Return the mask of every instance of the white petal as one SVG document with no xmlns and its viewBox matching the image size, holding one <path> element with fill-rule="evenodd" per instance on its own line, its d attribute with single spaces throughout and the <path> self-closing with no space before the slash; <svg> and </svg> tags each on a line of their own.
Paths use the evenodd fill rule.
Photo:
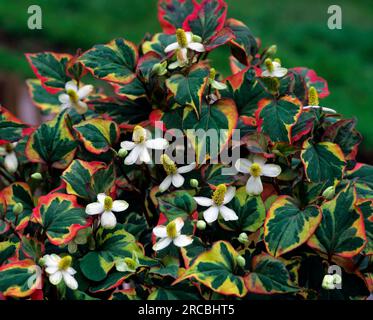
<svg viewBox="0 0 373 320">
<path fill-rule="evenodd" d="M 78 284 L 74 277 L 67 272 L 62 272 L 63 278 L 66 285 L 68 287 L 73 290 L 76 290 L 78 288 Z"/>
<path fill-rule="evenodd" d="M 134 142 L 130 141 L 124 141 L 120 143 L 121 148 L 122 148 L 128 151 L 132 150 L 136 145 Z"/>
<path fill-rule="evenodd" d="M 185 166 L 179 167 L 177 170 L 177 172 L 182 174 L 185 173 L 189 172 L 195 169 L 196 165 L 196 163 L 194 162 L 190 164 Z"/>
<path fill-rule="evenodd" d="M 86 97 L 90 95 L 90 94 L 93 90 L 94 89 L 92 85 L 86 85 L 84 86 L 78 90 L 78 96 L 80 100 L 81 98 L 81 100 L 86 98 Z"/>
<path fill-rule="evenodd" d="M 156 237 L 163 238 L 167 237 L 167 230 L 166 226 L 162 225 L 158 225 L 160 226 L 156 226 L 153 230 L 153 233 Z"/>
<path fill-rule="evenodd" d="M 61 259 L 60 257 L 55 254 L 51 254 L 53 255 L 45 255 L 43 258 L 44 262 L 45 260 L 45 265 L 48 267 L 57 267 L 59 262 Z"/>
<path fill-rule="evenodd" d="M 172 241 L 172 239 L 168 238 L 164 238 L 160 240 L 155 244 L 153 245 L 153 249 L 154 251 L 158 251 L 163 249 L 169 245 Z"/>
<path fill-rule="evenodd" d="M 194 199 L 197 203 L 198 205 L 208 207 L 213 205 L 213 200 L 209 198 L 205 197 L 194 197 Z"/>
<path fill-rule="evenodd" d="M 172 182 L 172 176 L 170 175 L 166 177 L 162 182 L 159 187 L 159 190 L 162 192 L 166 191 L 170 186 Z"/>
<path fill-rule="evenodd" d="M 183 227 L 184 225 L 184 220 L 180 217 L 178 218 L 177 218 L 174 220 L 173 221 L 175 222 L 176 228 L 176 232 L 179 233 Z"/>
<path fill-rule="evenodd" d="M 67 272 L 71 275 L 73 275 L 77 273 L 77 271 L 71 267 L 67 267 L 69 268 L 65 271 Z"/>
<path fill-rule="evenodd" d="M 251 176 L 248 180 L 246 186 L 246 190 L 248 194 L 258 195 L 262 193 L 263 189 L 263 186 L 260 177 L 255 177 Z"/>
<path fill-rule="evenodd" d="M 172 62 L 174 63 L 169 64 L 168 69 L 173 70 L 179 67 L 180 65 L 179 61 L 175 60 L 177 61 Z"/>
<path fill-rule="evenodd" d="M 181 187 L 184 183 L 185 180 L 183 176 L 178 173 L 177 173 L 173 175 L 172 176 L 172 184 L 177 188 Z"/>
<path fill-rule="evenodd" d="M 105 197 L 106 199 L 106 194 L 104 193 L 100 193 L 97 195 L 97 199 L 99 203 L 100 202 L 103 206 L 104 205 Z"/>
<path fill-rule="evenodd" d="M 265 164 L 262 168 L 262 173 L 264 176 L 271 177 L 277 177 L 281 172 L 281 168 L 279 165 L 273 164 Z"/>
<path fill-rule="evenodd" d="M 234 198 L 236 189 L 235 187 L 228 187 L 226 194 L 225 194 L 223 203 L 226 204 L 228 203 Z"/>
<path fill-rule="evenodd" d="M 216 206 L 211 206 L 210 208 L 205 211 L 204 211 L 203 215 L 206 222 L 211 223 L 217 220 L 219 212 L 219 208 Z"/>
<path fill-rule="evenodd" d="M 50 266 L 46 267 L 45 271 L 49 274 L 51 275 L 57 272 L 58 271 L 58 267 L 57 265 L 55 266 Z"/>
<path fill-rule="evenodd" d="M 184 247 L 190 245 L 193 241 L 193 239 L 189 236 L 184 235 L 180 235 L 174 239 L 173 240 L 174 245 L 178 246 L 179 247 Z"/>
<path fill-rule="evenodd" d="M 4 165 L 8 172 L 13 173 L 17 171 L 18 165 L 18 160 L 15 153 L 13 152 L 10 153 L 5 156 L 4 163 Z"/>
<path fill-rule="evenodd" d="M 79 100 L 77 104 L 74 104 L 75 110 L 76 110 L 78 114 L 83 114 L 87 112 L 88 108 L 88 107 L 87 103 L 80 101 Z"/>
<path fill-rule="evenodd" d="M 76 82 L 72 80 L 72 81 L 67 82 L 65 85 L 65 89 L 66 91 L 71 90 L 75 91 L 76 93 L 78 90 L 77 84 Z"/>
<path fill-rule="evenodd" d="M 122 200 L 114 200 L 112 206 L 112 210 L 115 212 L 120 212 L 124 211 L 128 208 L 129 204 L 126 201 Z"/>
<path fill-rule="evenodd" d="M 143 145 L 142 151 L 140 153 L 139 160 L 142 162 L 147 163 L 151 163 L 151 159 L 148 149 L 144 146 Z"/>
<path fill-rule="evenodd" d="M 268 70 L 266 70 L 262 71 L 262 75 L 261 73 L 262 77 L 271 77 L 272 76 L 272 72 L 271 74 Z"/>
<path fill-rule="evenodd" d="M 70 102 L 62 104 L 61 104 L 60 108 L 62 109 L 60 110 L 63 110 L 71 108 L 72 106 Z"/>
<path fill-rule="evenodd" d="M 192 41 L 193 33 L 189 31 L 188 31 L 186 32 L 185 33 L 188 44 L 189 43 Z"/>
<path fill-rule="evenodd" d="M 275 69 L 272 74 L 274 75 L 272 76 L 278 77 L 282 77 L 286 75 L 288 71 L 286 68 L 278 67 L 280 68 L 275 68 Z"/>
<path fill-rule="evenodd" d="M 64 93 L 62 95 L 61 93 L 58 97 L 59 101 L 64 104 L 68 103 L 70 102 L 70 98 L 68 94 Z"/>
<path fill-rule="evenodd" d="M 93 202 L 95 203 L 91 203 L 86 206 L 86 211 L 85 209 L 86 214 L 91 215 L 95 215 L 100 214 L 104 212 L 104 207 L 101 203 L 97 202 Z"/>
<path fill-rule="evenodd" d="M 305 106 L 304 105 L 303 110 L 316 109 L 322 109 L 323 112 L 330 113 L 337 113 L 337 111 L 333 109 L 324 107 L 316 106 Z"/>
<path fill-rule="evenodd" d="M 212 82 L 212 87 L 218 90 L 223 90 L 227 88 L 227 85 L 224 83 L 214 80 Z"/>
<path fill-rule="evenodd" d="M 259 155 L 254 155 L 252 158 L 252 160 L 253 162 L 258 164 L 262 166 L 266 163 L 267 160 L 265 160 L 267 159 Z"/>
<path fill-rule="evenodd" d="M 236 161 L 235 166 L 236 170 L 238 171 L 246 174 L 249 173 L 252 163 L 251 161 L 247 159 L 241 158 Z"/>
<path fill-rule="evenodd" d="M 141 145 L 137 144 L 125 159 L 124 162 L 127 165 L 131 165 L 135 163 L 138 159 L 140 155 L 140 152 L 142 152 L 143 148 Z"/>
<path fill-rule="evenodd" d="M 175 50 L 179 48 L 179 46 L 178 42 L 175 42 L 167 46 L 164 50 L 165 53 L 167 53 Z"/>
<path fill-rule="evenodd" d="M 7 152 L 5 148 L 4 147 L 0 147 L 0 156 L 4 156 L 7 155 Z"/>
<path fill-rule="evenodd" d="M 54 285 L 55 285 L 59 284 L 62 279 L 62 272 L 60 271 L 58 271 L 53 274 L 49 276 L 49 281 Z"/>
<path fill-rule="evenodd" d="M 222 216 L 225 221 L 239 220 L 238 219 L 238 217 L 234 211 L 234 210 L 231 209 L 223 205 L 219 208 L 221 216 Z"/>
<path fill-rule="evenodd" d="M 105 211 L 101 216 L 101 222 L 100 222 L 102 227 L 106 229 L 111 229 L 115 227 L 117 222 L 117 220 L 114 214 L 110 211 Z"/>
<path fill-rule="evenodd" d="M 162 138 L 158 138 L 154 139 L 151 139 L 146 141 L 145 143 L 147 148 L 151 149 L 162 150 L 166 149 L 168 146 L 168 142 L 166 139 Z"/>
<path fill-rule="evenodd" d="M 188 46 L 189 49 L 199 52 L 204 52 L 205 50 L 204 46 L 203 45 L 203 44 L 196 42 L 191 42 L 193 43 L 189 43 Z"/>
</svg>

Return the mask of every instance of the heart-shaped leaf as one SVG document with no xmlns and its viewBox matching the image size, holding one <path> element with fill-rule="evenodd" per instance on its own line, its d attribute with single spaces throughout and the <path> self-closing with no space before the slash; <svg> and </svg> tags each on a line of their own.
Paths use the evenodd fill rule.
<svg viewBox="0 0 373 320">
<path fill-rule="evenodd" d="M 174 191 L 176 192 L 169 193 L 158 197 L 159 209 L 163 213 L 167 214 L 168 219 L 171 220 L 178 218 L 176 217 L 181 217 L 185 218 L 192 214 L 197 208 L 197 205 L 193 198 L 190 194 L 185 191 Z"/>
<path fill-rule="evenodd" d="M 52 94 L 45 90 L 45 89 L 42 85 L 41 81 L 38 79 L 29 79 L 26 81 L 27 87 L 28 85 L 29 94 L 35 106 L 41 110 L 43 114 L 47 115 L 50 114 L 55 114 L 61 111 L 61 103 L 58 98 L 58 95 Z"/>
<path fill-rule="evenodd" d="M 316 206 L 308 206 L 302 210 L 297 207 L 289 196 L 282 196 L 277 198 L 268 211 L 264 227 L 264 238 L 267 250 L 273 256 L 277 257 L 298 247 L 307 241 L 315 231 L 320 222 L 322 217 L 320 208 Z"/>
<path fill-rule="evenodd" d="M 177 28 L 181 28 L 186 17 L 193 11 L 194 7 L 194 0 L 186 0 L 182 1 L 176 0 L 160 0 L 158 3 L 158 18 L 164 33 L 169 34 L 174 34 Z"/>
</svg>

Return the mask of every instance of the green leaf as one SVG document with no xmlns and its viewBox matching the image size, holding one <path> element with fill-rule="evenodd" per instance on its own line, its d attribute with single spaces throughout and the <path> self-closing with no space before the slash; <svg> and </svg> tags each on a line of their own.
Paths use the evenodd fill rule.
<svg viewBox="0 0 373 320">
<path fill-rule="evenodd" d="M 267 99 L 266 98 L 259 101 L 256 113 L 256 118 L 259 132 L 262 132 L 268 135 L 273 142 L 286 142 L 291 143 L 291 130 L 297 121 L 301 113 L 302 108 L 302 104 L 296 97 L 290 96 L 285 96 L 277 100 Z"/>
<path fill-rule="evenodd" d="M 203 168 L 202 171 L 202 175 L 204 179 L 204 181 L 210 185 L 216 186 L 223 183 L 228 184 L 230 184 L 234 182 L 234 176 L 232 175 L 223 174 L 222 170 L 226 167 L 225 166 L 221 164 L 215 164 L 213 165 L 207 165 L 209 166 Z"/>
<path fill-rule="evenodd" d="M 58 246 L 59 245 L 66 244 L 72 240 L 80 229 L 86 228 L 89 224 L 86 219 L 85 209 L 78 204 L 76 196 L 59 193 L 52 193 L 39 197 L 38 206 L 34 209 L 32 219 L 41 225 L 51 243 Z"/>
<path fill-rule="evenodd" d="M 32 100 L 34 105 L 41 110 L 43 114 L 47 115 L 51 114 L 55 114 L 61 111 L 61 103 L 58 98 L 58 95 L 50 93 L 44 89 L 40 80 L 38 79 L 28 79 L 26 82 L 29 92 L 29 94 Z"/>
<path fill-rule="evenodd" d="M 26 155 L 31 162 L 47 163 L 53 167 L 60 169 L 65 169 L 72 161 L 76 152 L 77 144 L 67 125 L 67 116 L 65 112 L 62 112 L 52 120 L 44 123 L 35 131 L 33 132 L 28 141 L 25 151 Z"/>
<path fill-rule="evenodd" d="M 81 122 L 73 127 L 77 133 L 79 138 L 83 143 L 86 149 L 90 152 L 94 154 L 100 154 L 108 151 L 117 141 L 119 137 L 119 129 L 115 122 L 109 120 L 97 119 L 92 119 Z"/>
<path fill-rule="evenodd" d="M 293 293 L 299 290 L 295 285 L 291 283 L 290 275 L 285 265 L 282 261 L 270 256 L 270 255 L 263 253 L 256 256 L 252 259 L 252 270 L 245 279 L 246 284 L 249 292 L 259 294 Z"/>
<path fill-rule="evenodd" d="M 80 62 L 96 77 L 103 80 L 124 84 L 130 83 L 136 77 L 135 70 L 138 58 L 138 51 L 136 45 L 124 39 L 118 38 L 105 45 L 97 45 L 83 54 L 80 58 Z"/>
<path fill-rule="evenodd" d="M 175 0 L 160 0 L 158 3 L 158 18 L 164 33 L 170 34 L 174 34 L 177 28 L 182 28 L 184 21 L 188 15 L 192 12 L 194 8 L 194 4 L 193 0 L 187 0 L 183 1 Z"/>
<path fill-rule="evenodd" d="M 243 277 L 236 274 L 238 253 L 233 248 L 229 242 L 219 241 L 213 244 L 211 249 L 201 254 L 197 258 L 181 277 L 177 279 L 174 283 L 175 284 L 189 278 L 193 278 L 205 285 L 214 291 L 226 295 L 234 295 L 240 297 L 246 296 L 247 290 Z"/>
<path fill-rule="evenodd" d="M 61 91 L 65 88 L 66 83 L 71 80 L 67 75 L 66 72 L 67 63 L 72 59 L 72 56 L 68 54 L 62 54 L 51 52 L 44 52 L 40 53 L 29 53 L 25 55 L 33 71 L 37 77 L 41 82 L 42 86 L 51 94 L 55 94 Z"/>
<path fill-rule="evenodd" d="M 219 217 L 219 223 L 225 230 L 240 232 L 245 231 L 254 232 L 262 226 L 264 222 L 266 210 L 263 201 L 260 196 L 249 196 L 246 191 L 245 187 L 240 187 L 236 192 L 235 196 L 232 201 L 227 206 L 234 210 L 238 217 L 238 220 L 230 221 L 226 221 Z"/>
<path fill-rule="evenodd" d="M 172 43 L 176 42 L 176 38 L 175 34 L 170 35 L 162 33 L 156 33 L 150 40 L 146 41 L 142 44 L 142 50 L 144 54 L 147 54 L 151 52 L 155 53 L 161 56 L 162 57 L 166 56 L 165 52 L 164 51 L 167 46 Z"/>
<path fill-rule="evenodd" d="M 358 210 L 359 210 L 364 218 L 364 221 L 365 231 L 367 238 L 367 244 L 365 248 L 364 249 L 364 253 L 367 255 L 372 255 L 373 253 L 373 200 L 372 198 L 370 199 L 366 199 L 358 200 L 357 205 Z"/>
<path fill-rule="evenodd" d="M 201 298 L 196 288 L 192 285 L 188 285 L 178 284 L 178 285 L 170 287 L 160 288 L 158 288 L 154 291 L 148 296 L 148 300 L 200 300 Z"/>
<path fill-rule="evenodd" d="M 306 140 L 303 144 L 301 153 L 301 157 L 307 178 L 309 181 L 317 183 L 324 182 L 328 182 L 329 186 L 333 184 L 335 180 L 340 180 L 345 166 L 345 159 L 343 153 L 337 144 L 329 142 L 322 142 L 314 144 L 310 140 Z"/>
<path fill-rule="evenodd" d="M 293 68 L 288 71 L 290 71 L 294 72 L 300 75 L 306 84 L 309 89 L 311 86 L 315 87 L 318 92 L 320 98 L 324 98 L 328 96 L 329 94 L 328 85 L 326 80 L 321 77 L 318 76 L 314 70 L 302 67 L 296 67 L 298 68 Z"/>
<path fill-rule="evenodd" d="M 206 86 L 209 73 L 209 70 L 206 65 L 200 64 L 194 64 L 187 75 L 181 74 L 174 74 L 168 79 L 166 81 L 167 88 L 170 90 L 175 97 L 176 102 L 182 106 L 189 106 L 193 108 L 198 116 L 201 112 L 201 107 L 203 94 Z"/>
<path fill-rule="evenodd" d="M 322 214 L 322 219 L 320 224 L 313 236 L 309 239 L 308 244 L 311 247 L 326 254 L 330 257 L 334 255 L 350 258 L 358 254 L 364 247 L 366 243 L 366 236 L 364 228 L 364 219 L 361 213 L 355 208 L 356 200 L 356 192 L 354 188 L 348 185 L 345 189 L 340 192 L 333 200 L 326 202 L 321 206 Z"/>
<path fill-rule="evenodd" d="M 1 265 L 8 259 L 13 256 L 16 251 L 18 244 L 19 243 L 9 240 L 7 241 L 0 242 L 0 265 Z"/>
<path fill-rule="evenodd" d="M 361 163 L 357 163 L 353 169 L 348 171 L 347 170 L 346 178 L 350 180 L 355 180 L 359 182 L 360 183 L 364 183 L 372 189 L 373 189 L 373 166 Z"/>
<path fill-rule="evenodd" d="M 190 194 L 185 191 L 174 191 L 176 192 L 169 193 L 158 197 L 159 206 L 159 210 L 163 213 L 167 215 L 168 219 L 171 220 L 178 218 L 176 217 L 181 217 L 185 218 L 192 214 L 197 208 L 197 205 L 193 198 Z"/>
<path fill-rule="evenodd" d="M 322 217 L 320 208 L 316 206 L 308 206 L 302 210 L 297 207 L 289 196 L 282 196 L 277 198 L 268 211 L 264 227 L 264 239 L 268 252 L 273 256 L 277 257 L 298 247 L 307 241 L 315 231 L 320 222 Z"/>
<path fill-rule="evenodd" d="M 103 281 L 101 283 L 90 288 L 90 292 L 96 293 L 97 292 L 102 292 L 110 290 L 119 286 L 128 278 L 134 273 L 131 272 L 116 272 L 112 273 Z"/>
<path fill-rule="evenodd" d="M 30 133 L 32 129 L 31 129 L 25 124 L 24 124 L 6 109 L 0 105 L 0 144 L 4 144 L 18 141 L 24 136 Z"/>
</svg>

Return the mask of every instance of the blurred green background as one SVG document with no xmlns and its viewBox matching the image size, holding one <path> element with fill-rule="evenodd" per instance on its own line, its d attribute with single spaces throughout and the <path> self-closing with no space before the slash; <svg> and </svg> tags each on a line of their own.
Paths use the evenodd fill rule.
<svg viewBox="0 0 373 320">
<path fill-rule="evenodd" d="M 255 36 L 261 38 L 263 46 L 278 44 L 278 55 L 286 67 L 305 66 L 316 70 L 318 74 L 328 80 L 331 95 L 323 101 L 325 105 L 336 109 L 348 117 L 358 117 L 358 128 L 364 136 L 363 148 L 365 152 L 365 158 L 373 148 L 373 88 L 373 0 L 346 0 L 334 2 L 327 0 L 283 0 L 279 1 L 261 0 L 227 0 L 229 5 L 228 16 L 241 20 L 250 27 Z M 160 27 L 157 20 L 157 0 L 88 0 L 84 1 L 72 0 L 0 0 L 0 73 L 5 80 L 10 76 L 22 79 L 34 76 L 23 55 L 24 52 L 51 50 L 74 53 L 79 47 L 85 50 L 98 43 L 105 43 L 116 37 L 124 37 L 138 43 L 146 32 L 160 32 Z M 27 25 L 27 7 L 34 4 L 40 5 L 43 13 L 43 30 L 28 30 Z M 333 4 L 341 5 L 343 15 L 343 30 L 329 30 L 327 26 L 328 15 L 327 8 Z M 216 65 L 227 76 L 229 71 L 227 60 L 228 52 L 221 50 L 213 55 Z"/>
</svg>

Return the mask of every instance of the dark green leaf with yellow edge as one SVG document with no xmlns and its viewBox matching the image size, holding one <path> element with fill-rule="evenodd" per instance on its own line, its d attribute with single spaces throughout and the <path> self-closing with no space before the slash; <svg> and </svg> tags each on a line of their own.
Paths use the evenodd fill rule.
<svg viewBox="0 0 373 320">
<path fill-rule="evenodd" d="M 258 108 L 256 112 L 256 118 L 259 132 L 262 132 L 268 135 L 273 142 L 286 142 L 291 143 L 292 138 L 291 133 L 292 128 L 296 123 L 301 113 L 302 105 L 300 101 L 295 96 L 286 96 L 275 100 L 264 98 L 258 102 Z"/>
<path fill-rule="evenodd" d="M 42 256 L 44 252 L 44 243 L 36 239 L 29 236 L 23 236 L 20 244 L 19 255 L 22 258 L 29 258 L 35 261 L 38 261 Z"/>
<path fill-rule="evenodd" d="M 209 165 L 203 168 L 202 170 L 202 174 L 204 181 L 210 185 L 216 186 L 223 183 L 228 184 L 230 184 L 234 182 L 234 176 L 232 175 L 223 174 L 223 170 L 227 167 L 221 164 L 212 164 L 214 165 Z"/>
<path fill-rule="evenodd" d="M 80 62 L 96 77 L 100 79 L 112 82 L 126 84 L 132 81 L 136 77 L 135 70 L 138 58 L 138 51 L 136 45 L 122 38 L 118 38 L 105 45 L 97 45 L 83 54 L 80 58 Z"/>
<path fill-rule="evenodd" d="M 244 282 L 244 278 L 236 273 L 238 266 L 236 261 L 239 254 L 234 249 L 230 243 L 223 241 L 219 241 L 213 244 L 211 249 L 202 253 L 198 257 L 186 271 L 183 275 L 177 279 L 175 283 L 177 283 L 189 278 L 193 278 L 216 292 L 226 295 L 232 295 L 242 297 L 246 295 L 247 289 Z"/>
<path fill-rule="evenodd" d="M 361 163 L 357 163 L 355 167 L 351 170 L 347 171 L 346 178 L 351 180 L 355 180 L 361 183 L 365 183 L 366 185 L 372 189 L 373 189 L 373 166 L 366 164 Z"/>
<path fill-rule="evenodd" d="M 290 275 L 285 265 L 282 261 L 267 254 L 263 253 L 252 258 L 252 270 L 245 279 L 246 285 L 249 292 L 259 294 L 293 293 L 298 291 L 299 289 L 291 282 Z"/>
<path fill-rule="evenodd" d="M 89 292 L 103 292 L 111 289 L 116 288 L 119 286 L 128 278 L 134 273 L 130 272 L 113 272 L 104 280 L 100 283 L 91 287 L 89 290 L 91 291 Z"/>
<path fill-rule="evenodd" d="M 178 277 L 180 268 L 179 270 L 180 265 L 179 258 L 175 257 L 172 256 L 168 254 L 164 256 L 160 262 L 161 263 L 159 266 L 155 266 L 150 269 L 150 273 L 158 275 L 164 277 L 166 276 L 171 277 L 175 279 Z"/>
<path fill-rule="evenodd" d="M 73 127 L 77 133 L 79 138 L 83 143 L 86 149 L 90 152 L 96 154 L 100 154 L 106 152 L 110 149 L 112 145 L 116 143 L 119 137 L 119 129 L 115 122 L 109 120 L 99 119 L 92 119 L 81 122 Z"/>
<path fill-rule="evenodd" d="M 30 188 L 26 183 L 20 182 L 16 182 L 1 190 L 0 197 L 2 197 L 5 204 L 6 211 L 5 212 L 5 220 L 12 223 L 16 228 L 17 231 L 24 230 L 22 229 L 26 228 L 30 220 L 30 219 L 34 205 L 33 199 Z M 17 215 L 14 214 L 13 209 L 15 204 L 20 203 L 23 207 L 23 211 Z"/>
<path fill-rule="evenodd" d="M 31 98 L 34 105 L 41 110 L 42 113 L 46 115 L 51 114 L 55 114 L 61 111 L 61 103 L 58 98 L 58 95 L 49 93 L 45 89 L 42 85 L 40 79 L 28 79 L 26 82 L 29 92 Z"/>
<path fill-rule="evenodd" d="M 195 211 L 197 207 L 196 203 L 193 198 L 188 192 L 184 191 L 174 191 L 176 192 L 169 193 L 158 197 L 159 209 L 162 212 L 166 214 L 169 219 L 175 219 L 178 217 L 187 217 Z"/>
<path fill-rule="evenodd" d="M 368 255 L 372 255 L 373 253 L 373 198 L 369 198 L 371 199 L 366 199 L 358 200 L 357 203 L 357 207 L 359 211 L 360 211 L 364 218 L 365 234 L 366 232 L 367 239 L 367 243 L 365 248 L 364 249 L 364 253 Z"/>
<path fill-rule="evenodd" d="M 43 123 L 37 130 L 33 132 L 28 141 L 25 151 L 26 155 L 31 162 L 45 163 L 59 169 L 65 169 L 70 164 L 74 157 L 77 147 L 77 143 L 69 129 L 67 123 L 67 114 L 64 112 L 60 112 L 53 120 Z"/>
<path fill-rule="evenodd" d="M 4 262 L 15 254 L 16 250 L 19 245 L 17 242 L 14 242 L 10 240 L 6 240 L 8 241 L 4 241 L 0 242 L 0 265 L 4 263 Z"/>
<path fill-rule="evenodd" d="M 141 264 L 152 264 L 152 260 L 144 256 L 143 249 L 136 242 L 134 236 L 126 231 L 123 225 L 117 224 L 115 228 L 111 229 L 107 229 L 99 228 L 96 235 L 96 250 L 88 253 L 80 260 L 80 267 L 85 277 L 91 280 L 96 281 L 104 280 L 109 272 L 114 267 L 116 259 L 132 258 L 134 252 L 138 257 Z"/>
<path fill-rule="evenodd" d="M 66 189 L 67 193 L 95 202 L 97 194 L 108 192 L 114 183 L 115 177 L 113 164 L 107 165 L 101 162 L 87 162 L 77 159 L 76 158 L 62 174 L 62 178 L 66 183 Z"/>
<path fill-rule="evenodd" d="M 350 258 L 358 254 L 365 246 L 367 239 L 365 232 L 363 215 L 356 208 L 356 192 L 353 186 L 348 185 L 345 189 L 340 192 L 333 200 L 326 202 L 321 206 L 322 214 L 322 219 L 320 224 L 313 236 L 307 242 L 309 246 L 331 257 L 335 255 L 346 258 Z"/>
<path fill-rule="evenodd" d="M 184 108 L 183 125 L 183 129 L 185 133 L 196 153 L 196 159 L 197 163 L 203 163 L 205 159 L 216 159 L 228 142 L 237 123 L 238 117 L 236 106 L 233 100 L 224 98 L 211 105 L 203 104 L 199 120 L 195 112 L 190 108 Z"/>
<path fill-rule="evenodd" d="M 18 119 L 5 108 L 0 105 L 0 144 L 15 142 L 22 138 L 23 136 L 28 135 L 30 131 L 29 127 Z"/>
<path fill-rule="evenodd" d="M 67 63 L 72 59 L 72 56 L 68 54 L 62 54 L 51 52 L 43 52 L 39 53 L 29 53 L 25 55 L 33 71 L 37 77 L 41 82 L 42 86 L 51 94 L 55 94 L 61 91 L 65 88 L 66 83 L 72 79 L 68 76 L 66 72 Z"/>
<path fill-rule="evenodd" d="M 144 84 L 136 77 L 130 82 L 126 84 L 118 84 L 114 83 L 112 84 L 114 88 L 115 93 L 122 98 L 133 100 L 144 97 L 146 97 L 146 89 Z"/>
<path fill-rule="evenodd" d="M 174 286 L 173 286 L 158 288 L 151 293 L 148 297 L 148 300 L 200 300 L 201 298 L 195 286 L 191 285 L 183 284 L 178 284 Z"/>
<path fill-rule="evenodd" d="M 0 267 L 1 280 L 0 281 L 0 292 L 4 297 L 22 298 L 30 296 L 41 284 L 41 278 L 36 265 L 34 261 L 26 259 L 28 260 L 17 261 L 1 266 Z"/>
<path fill-rule="evenodd" d="M 303 137 L 307 135 L 312 130 L 314 123 L 315 118 L 313 114 L 313 112 L 302 112 L 300 116 L 295 124 L 292 128 L 291 132 L 292 138 L 292 142 L 294 142 L 298 141 Z"/>
<path fill-rule="evenodd" d="M 317 183 L 324 182 L 328 182 L 329 186 L 333 184 L 335 180 L 341 180 L 345 165 L 345 158 L 339 146 L 333 143 L 329 142 L 312 143 L 310 140 L 306 140 L 303 144 L 302 148 L 301 157 L 307 178 L 309 181 Z"/>
<path fill-rule="evenodd" d="M 80 229 L 86 228 L 89 224 L 84 208 L 77 203 L 77 199 L 74 195 L 70 195 L 59 193 L 50 193 L 50 194 L 40 197 L 38 202 L 38 206 L 34 209 L 32 219 L 34 221 L 42 226 L 50 242 L 55 245 L 59 245 L 66 244 L 72 240 Z"/>
<path fill-rule="evenodd" d="M 282 196 L 277 198 L 268 211 L 265 222 L 264 229 L 264 239 L 268 252 L 273 256 L 277 257 L 298 247 L 307 241 L 315 231 L 320 222 L 322 217 L 320 208 L 316 206 L 308 206 L 302 210 L 297 207 L 289 196 Z"/>
<path fill-rule="evenodd" d="M 263 201 L 260 196 L 249 196 L 246 191 L 246 187 L 240 187 L 236 192 L 235 196 L 231 202 L 227 206 L 234 210 L 238 217 L 238 220 L 230 221 L 226 221 L 219 217 L 219 224 L 225 229 L 231 231 L 238 231 L 236 232 L 245 231 L 254 232 L 263 225 L 266 211 Z"/>
<path fill-rule="evenodd" d="M 181 28 L 187 16 L 192 12 L 194 8 L 194 4 L 193 0 L 186 0 L 182 1 L 176 0 L 160 0 L 158 4 L 158 18 L 164 33 L 170 34 L 174 34 L 177 28 Z"/>
<path fill-rule="evenodd" d="M 118 289 L 113 292 L 109 299 L 110 300 L 127 300 L 125 301 L 132 300 L 141 300 L 137 293 L 135 288 L 129 288 L 131 289 L 118 290 Z"/>
<path fill-rule="evenodd" d="M 172 43 L 176 42 L 176 37 L 174 34 L 170 35 L 162 33 L 156 33 L 150 40 L 146 41 L 142 44 L 142 50 L 144 54 L 148 54 L 150 52 L 156 53 L 162 57 L 166 55 L 164 51 L 167 46 Z"/>
<path fill-rule="evenodd" d="M 193 241 L 190 245 L 180 248 L 181 252 L 186 268 L 190 268 L 189 267 L 199 255 L 205 251 L 206 251 L 206 247 L 203 243 L 201 239 L 198 237 L 194 237 Z"/>
<path fill-rule="evenodd" d="M 208 74 L 209 76 L 209 70 L 207 66 L 203 64 L 196 64 L 188 71 L 190 72 L 186 75 L 180 73 L 172 75 L 171 77 L 166 80 L 167 87 L 172 93 L 175 97 L 176 102 L 182 106 L 189 106 L 193 108 L 196 114 L 200 115 L 201 109 L 202 100 L 205 88 L 207 84 Z"/>
</svg>

